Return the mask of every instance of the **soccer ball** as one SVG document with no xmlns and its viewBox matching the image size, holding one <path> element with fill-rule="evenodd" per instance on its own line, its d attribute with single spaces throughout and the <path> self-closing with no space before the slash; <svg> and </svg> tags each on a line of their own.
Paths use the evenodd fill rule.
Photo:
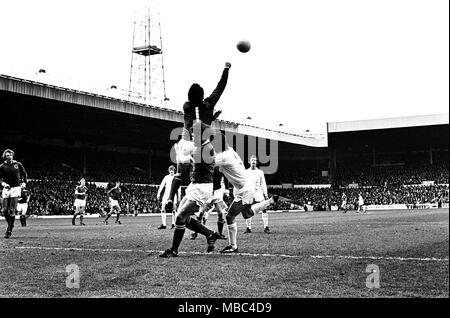
<svg viewBox="0 0 450 318">
<path fill-rule="evenodd" d="M 238 50 L 243 53 L 247 53 L 250 50 L 251 46 L 250 42 L 247 40 L 242 40 L 238 42 L 237 45 L 236 44 Z"/>
</svg>

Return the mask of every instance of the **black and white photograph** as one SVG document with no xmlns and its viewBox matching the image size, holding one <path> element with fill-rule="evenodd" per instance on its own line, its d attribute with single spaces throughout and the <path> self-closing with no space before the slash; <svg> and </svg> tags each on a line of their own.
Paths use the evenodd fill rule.
<svg viewBox="0 0 450 318">
<path fill-rule="evenodd" d="M 436 0 L 258 0 L 145 0 L 123 1 L 91 0 L 3 0 L 0 7 L 0 224 L 0 296 L 4 301 L 18 299 L 147 299 L 164 304 L 169 314 L 193 313 L 202 316 L 233 313 L 274 314 L 303 299 L 440 299 L 449 297 L 449 1 Z"/>
</svg>

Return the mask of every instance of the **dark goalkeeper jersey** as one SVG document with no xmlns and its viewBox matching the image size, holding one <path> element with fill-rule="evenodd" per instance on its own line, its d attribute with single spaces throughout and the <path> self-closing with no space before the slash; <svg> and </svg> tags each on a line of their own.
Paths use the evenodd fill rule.
<svg viewBox="0 0 450 318">
<path fill-rule="evenodd" d="M 0 166 L 0 180 L 6 183 L 11 187 L 16 187 L 20 186 L 21 180 L 25 183 L 27 182 L 27 174 L 22 164 L 14 160 L 10 162 L 4 161 Z"/>
<path fill-rule="evenodd" d="M 191 178 L 191 183 L 213 183 L 213 175 L 215 163 L 214 162 L 214 150 L 210 142 L 206 142 L 200 147 L 196 147 L 193 154 L 194 162 L 192 167 Z"/>
<path fill-rule="evenodd" d="M 199 111 L 199 118 L 203 123 L 207 125 L 211 125 L 214 115 L 214 108 L 221 96 L 226 86 L 229 72 L 229 68 L 224 68 L 221 78 L 215 89 L 209 97 L 205 98 L 203 102 L 198 104 L 193 103 L 188 101 L 183 105 L 184 121 L 184 128 L 188 131 L 192 128 L 195 117 L 195 108 L 198 107 Z"/>
</svg>

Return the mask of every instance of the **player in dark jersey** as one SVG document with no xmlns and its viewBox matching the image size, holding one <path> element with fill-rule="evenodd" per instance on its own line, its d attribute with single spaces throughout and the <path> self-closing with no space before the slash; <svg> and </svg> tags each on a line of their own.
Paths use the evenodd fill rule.
<svg viewBox="0 0 450 318">
<path fill-rule="evenodd" d="M 193 127 L 194 147 L 192 153 L 193 162 L 191 176 L 191 182 L 186 190 L 186 194 L 180 204 L 175 224 L 176 224 L 173 236 L 172 246 L 161 254 L 160 257 L 174 257 L 178 256 L 178 249 L 184 235 L 186 228 L 205 236 L 207 240 L 207 252 L 213 252 L 216 240 L 220 238 L 220 234 L 207 228 L 196 219 L 191 216 L 211 198 L 213 194 L 214 150 L 209 140 L 201 140 L 201 122 L 196 122 Z"/>
<path fill-rule="evenodd" d="M 231 66 L 230 62 L 226 62 L 220 81 L 210 96 L 204 99 L 204 89 L 197 83 L 192 84 L 188 92 L 188 101 L 183 105 L 184 123 L 182 138 L 179 142 L 180 147 L 182 148 L 184 143 L 191 141 L 190 130 L 192 127 L 195 116 L 195 109 L 198 108 L 199 118 L 202 123 L 209 126 L 220 115 L 221 111 L 214 113 L 214 108 L 225 89 L 228 79 L 229 70 Z M 191 166 L 190 162 L 177 162 L 177 173 L 173 180 L 165 209 L 166 213 L 170 214 L 173 208 L 173 200 L 178 191 L 181 186 L 187 186 L 189 183 L 189 179 Z"/>
<path fill-rule="evenodd" d="M 75 193 L 75 200 L 74 204 L 75 208 L 75 212 L 72 221 L 72 225 L 75 225 L 75 220 L 77 215 L 81 216 L 80 217 L 80 225 L 84 226 L 83 219 L 85 211 L 87 195 L 87 188 L 85 184 L 85 180 L 83 177 L 80 181 L 80 184 L 76 186 Z"/>
<path fill-rule="evenodd" d="M 119 201 L 121 197 L 122 191 L 120 186 L 120 182 L 116 182 L 116 185 L 113 187 L 107 192 L 109 200 L 110 210 L 107 214 L 104 224 L 108 225 L 108 220 L 113 213 L 116 212 L 116 219 L 115 223 L 120 224 L 121 224 L 121 221 L 119 220 L 121 211 Z"/>
<path fill-rule="evenodd" d="M 31 196 L 30 192 L 26 189 L 24 185 L 23 184 L 21 191 L 21 195 L 19 199 L 18 198 L 17 211 L 19 216 L 20 214 L 20 218 L 21 226 L 24 227 L 27 225 L 26 222 L 26 216 L 28 208 L 28 204 Z"/>
<path fill-rule="evenodd" d="M 0 166 L 0 180 L 3 188 L 2 195 L 2 208 L 4 216 L 7 222 L 7 230 L 4 238 L 8 238 L 12 235 L 12 231 L 14 227 L 16 209 L 18 200 L 21 195 L 21 186 L 25 187 L 27 180 L 27 174 L 23 166 L 20 162 L 13 160 L 15 152 L 10 149 L 6 149 L 3 153 L 2 158 L 3 156 L 4 161 Z"/>
</svg>

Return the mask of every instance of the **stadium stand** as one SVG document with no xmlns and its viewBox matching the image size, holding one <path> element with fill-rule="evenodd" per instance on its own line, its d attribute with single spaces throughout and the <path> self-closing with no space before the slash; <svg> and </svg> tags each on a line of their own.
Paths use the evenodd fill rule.
<svg viewBox="0 0 450 318">
<path fill-rule="evenodd" d="M 158 108 L 11 77 L 0 74 L 0 101 L 4 120 L 0 128 L 0 145 L 2 149 L 11 148 L 16 152 L 15 159 L 23 163 L 29 175 L 29 187 L 32 195 L 29 212 L 39 214 L 72 214 L 73 195 L 76 183 L 83 175 L 89 184 L 88 213 L 101 210 L 106 204 L 105 188 L 98 183 L 121 181 L 131 190 L 123 196 L 122 208 L 130 211 L 136 209 L 143 212 L 157 212 L 156 187 L 167 172 L 167 167 L 172 164 L 169 154 L 174 141 L 168 137 L 175 128 L 179 128 L 182 122 L 182 113 Z M 329 209 L 340 202 L 340 195 L 345 191 L 351 203 L 355 203 L 357 194 L 362 191 L 367 203 L 377 204 L 431 202 L 448 203 L 449 164 L 448 147 L 448 114 L 432 115 L 348 122 L 328 123 L 326 143 L 321 139 L 278 132 L 236 123 L 218 121 L 221 129 L 227 129 L 249 138 L 265 138 L 277 141 L 278 167 L 276 174 L 266 174 L 267 183 L 279 187 L 268 190 L 293 200 L 282 204 L 277 208 L 288 209 L 305 206 L 316 210 Z M 326 185 L 330 188 L 294 188 L 295 185 Z M 250 154 L 250 148 L 246 144 L 244 163 Z"/>
</svg>

